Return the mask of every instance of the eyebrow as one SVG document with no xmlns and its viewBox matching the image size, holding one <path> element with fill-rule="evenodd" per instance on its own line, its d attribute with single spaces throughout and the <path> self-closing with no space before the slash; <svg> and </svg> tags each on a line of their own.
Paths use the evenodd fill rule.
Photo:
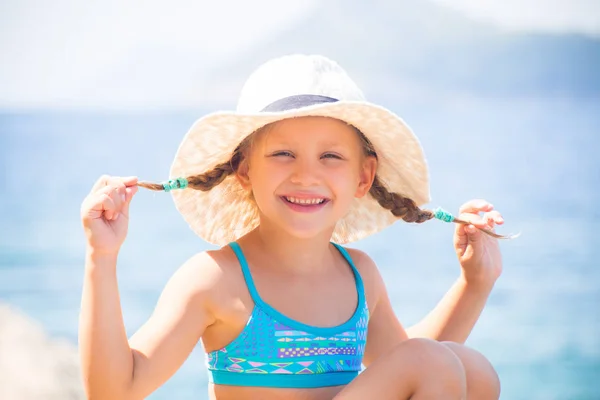
<svg viewBox="0 0 600 400">
<path fill-rule="evenodd" d="M 273 139 L 271 140 L 267 140 L 265 144 L 267 146 L 275 146 L 280 147 L 278 146 L 288 147 L 293 146 L 299 143 L 303 139 L 299 139 L 296 141 L 291 141 L 288 139 Z M 339 142 L 327 141 L 321 141 L 317 144 L 321 147 L 332 148 L 346 148 L 350 147 L 349 144 Z"/>
</svg>

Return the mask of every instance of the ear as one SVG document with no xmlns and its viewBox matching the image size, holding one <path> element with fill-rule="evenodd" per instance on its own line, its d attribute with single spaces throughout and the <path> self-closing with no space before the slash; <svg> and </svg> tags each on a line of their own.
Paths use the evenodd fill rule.
<svg viewBox="0 0 600 400">
<path fill-rule="evenodd" d="M 359 176 L 359 183 L 355 195 L 358 198 L 365 196 L 369 191 L 373 183 L 376 174 L 377 168 L 377 159 L 372 156 L 366 156 L 362 164 Z"/>
<path fill-rule="evenodd" d="M 237 171 L 236 172 L 236 178 L 240 184 L 244 189 L 250 189 L 251 186 L 249 174 L 249 167 L 248 163 L 246 159 L 243 159 L 240 163 Z"/>
</svg>

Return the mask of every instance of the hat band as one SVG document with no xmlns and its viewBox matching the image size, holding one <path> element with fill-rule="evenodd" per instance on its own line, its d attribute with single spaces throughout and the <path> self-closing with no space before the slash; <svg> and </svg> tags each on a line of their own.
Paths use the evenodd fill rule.
<svg viewBox="0 0 600 400">
<path fill-rule="evenodd" d="M 261 110 L 261 112 L 276 112 L 302 108 L 317 104 L 338 102 L 339 100 L 334 98 L 318 95 L 304 94 L 302 95 L 295 95 L 283 98 L 271 103 Z"/>
</svg>

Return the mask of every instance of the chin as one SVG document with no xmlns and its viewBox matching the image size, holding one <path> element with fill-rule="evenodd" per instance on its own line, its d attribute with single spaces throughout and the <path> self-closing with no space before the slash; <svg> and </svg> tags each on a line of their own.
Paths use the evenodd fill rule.
<svg viewBox="0 0 600 400">
<path fill-rule="evenodd" d="M 281 229 L 285 231 L 288 235 L 301 240 L 305 240 L 310 239 L 328 234 L 330 238 L 333 231 L 334 226 L 325 226 L 321 223 L 317 224 L 297 223 L 285 223 L 285 222 L 280 225 Z"/>
<path fill-rule="evenodd" d="M 297 214 L 290 214 L 288 210 L 283 211 L 274 209 L 269 212 L 261 212 L 261 224 L 266 224 L 274 228 L 291 237 L 301 240 L 311 239 L 318 237 L 326 236 L 330 239 L 337 221 L 335 213 L 330 212 L 318 213 L 321 215 Z"/>
</svg>

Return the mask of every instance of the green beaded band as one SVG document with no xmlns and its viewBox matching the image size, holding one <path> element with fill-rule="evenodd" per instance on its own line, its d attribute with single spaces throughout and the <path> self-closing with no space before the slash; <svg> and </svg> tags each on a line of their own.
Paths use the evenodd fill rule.
<svg viewBox="0 0 600 400">
<path fill-rule="evenodd" d="M 188 186 L 188 182 L 187 179 L 183 178 L 175 178 L 177 179 L 172 179 L 166 182 L 163 182 L 162 185 L 165 192 L 169 192 L 169 191 L 177 189 L 184 189 Z"/>
<path fill-rule="evenodd" d="M 434 211 L 433 209 L 434 217 L 445 222 L 453 222 L 454 220 L 454 216 L 450 213 L 438 207 Z"/>
</svg>

